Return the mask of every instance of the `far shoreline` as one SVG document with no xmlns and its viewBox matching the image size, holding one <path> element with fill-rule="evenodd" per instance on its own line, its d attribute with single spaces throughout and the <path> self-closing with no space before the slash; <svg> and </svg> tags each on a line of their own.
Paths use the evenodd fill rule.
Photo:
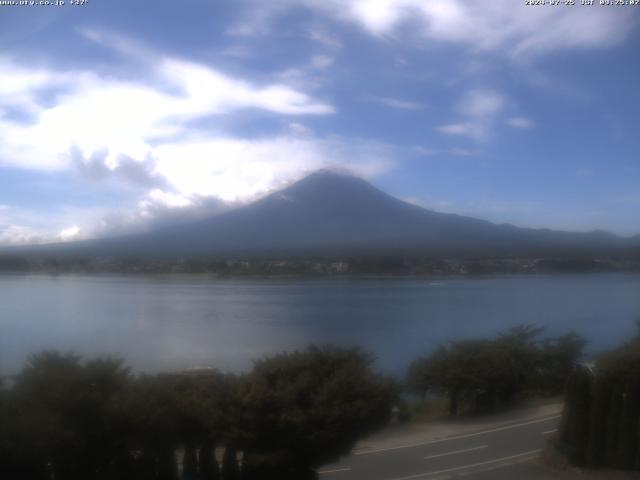
<svg viewBox="0 0 640 480">
<path fill-rule="evenodd" d="M 297 272 L 269 271 L 238 271 L 228 272 L 206 271 L 195 272 L 164 269 L 102 269 L 58 268 L 0 269 L 0 276 L 93 277 L 179 279 L 217 280 L 329 280 L 404 279 L 447 280 L 522 277 L 533 277 L 623 275 L 640 275 L 640 264 L 634 264 L 620 268 L 584 269 L 525 269 L 512 271 L 483 269 L 483 271 L 451 271 L 447 272 L 437 271 L 365 271 L 325 272 L 315 272 L 301 271 Z"/>
</svg>

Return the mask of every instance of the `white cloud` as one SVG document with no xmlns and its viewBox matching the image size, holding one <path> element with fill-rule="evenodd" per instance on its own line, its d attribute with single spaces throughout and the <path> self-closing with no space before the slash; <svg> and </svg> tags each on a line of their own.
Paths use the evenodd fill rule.
<svg viewBox="0 0 640 480">
<path fill-rule="evenodd" d="M 149 188 L 159 186 L 165 186 L 168 182 L 155 171 L 155 163 L 151 155 L 147 154 L 144 158 L 135 159 L 121 153 L 107 161 L 108 153 L 107 148 L 92 152 L 91 157 L 85 157 L 79 148 L 73 146 L 69 151 L 72 165 L 81 176 L 90 180 L 101 181 L 110 178 L 114 178 L 134 186 Z"/>
<path fill-rule="evenodd" d="M 465 121 L 437 126 L 436 130 L 444 134 L 453 135 L 467 136 L 477 141 L 486 141 L 491 136 L 495 118 L 505 106 L 506 100 L 504 96 L 494 90 L 482 89 L 468 91 L 460 100 L 454 109 L 465 118 Z"/>
<path fill-rule="evenodd" d="M 130 58 L 136 58 L 144 61 L 146 59 L 155 59 L 158 55 L 153 49 L 132 37 L 126 35 L 122 35 L 112 31 L 92 28 L 78 28 L 77 32 L 88 40 L 112 50 L 116 51 Z"/>
<path fill-rule="evenodd" d="M 77 240 L 81 238 L 81 228 L 76 225 L 63 229 L 58 236 L 61 241 L 66 241 Z"/>
<path fill-rule="evenodd" d="M 208 66 L 178 59 L 154 57 L 150 55 L 149 78 L 142 79 L 99 77 L 91 71 L 60 71 L 20 64 L 10 59 L 0 59 L 0 74 L 3 80 L 0 90 L 1 104 L 18 108 L 31 115 L 31 120 L 25 123 L 0 116 L 0 163 L 29 168 L 64 168 L 71 162 L 70 151 L 76 148 L 86 159 L 100 151 L 106 151 L 105 163 L 113 169 L 122 155 L 140 161 L 153 151 L 153 142 L 162 141 L 184 132 L 190 122 L 243 109 L 255 108 L 283 115 L 327 115 L 335 111 L 331 105 L 316 100 L 303 92 L 282 84 L 259 86 L 221 73 Z M 116 48 L 124 50 L 130 47 L 134 55 L 146 50 L 134 43 L 116 36 L 114 42 Z M 55 92 L 54 101 L 41 99 L 41 91 L 52 86 L 69 85 Z M 90 37 L 103 41 L 105 36 L 83 32 Z"/>
<path fill-rule="evenodd" d="M 311 136 L 299 137 L 282 137 L 258 141 L 233 138 L 187 138 L 178 143 L 160 145 L 154 149 L 155 170 L 166 179 L 166 186 L 149 189 L 135 205 L 114 211 L 103 209 L 68 209 L 50 211 L 45 215 L 38 211 L 26 211 L 9 207 L 0 210 L 0 244 L 44 243 L 100 236 L 133 233 L 174 223 L 203 219 L 257 199 L 318 169 L 340 167 L 369 179 L 393 167 L 396 147 L 376 142 L 335 137 L 320 139 Z"/>
<path fill-rule="evenodd" d="M 366 177 L 372 177 L 392 167 L 394 154 L 393 147 L 376 142 L 349 140 L 338 137 L 326 139 L 284 136 L 276 138 L 257 140 L 246 140 L 234 138 L 194 138 L 159 146 L 154 149 L 157 171 L 168 179 L 175 191 L 184 195 L 216 196 L 226 201 L 236 201 L 254 198 L 282 185 L 288 181 L 320 168 L 335 166 L 344 166 Z"/>
<path fill-rule="evenodd" d="M 366 100 L 386 106 L 391 108 L 405 110 L 417 110 L 421 109 L 425 107 L 425 105 L 421 103 L 392 97 L 378 96 L 370 95 L 363 98 L 367 99 Z"/>
<path fill-rule="evenodd" d="M 523 117 L 512 117 L 507 120 L 507 124 L 513 128 L 526 129 L 530 129 L 535 127 L 535 122 L 529 118 Z"/>
<path fill-rule="evenodd" d="M 144 210 L 153 204 L 159 204 L 171 208 L 182 208 L 192 206 L 193 204 L 192 200 L 185 196 L 179 194 L 163 191 L 159 189 L 155 189 L 148 193 L 149 199 L 142 201 L 140 205 Z"/>
<path fill-rule="evenodd" d="M 326 71 L 335 63 L 335 57 L 327 55 L 315 55 L 301 65 L 288 68 L 278 74 L 278 78 L 282 81 L 288 84 L 309 90 L 314 90 L 326 85 L 331 82 L 330 76 L 326 75 Z M 333 109 L 330 113 L 334 113 Z"/>
<path fill-rule="evenodd" d="M 479 120 L 460 123 L 446 124 L 435 127 L 437 131 L 444 134 L 458 136 L 465 136 L 477 141 L 486 141 L 490 133 L 490 125 L 489 120 L 483 120 L 479 119 Z"/>
<path fill-rule="evenodd" d="M 47 213 L 11 210 L 0 217 L 0 243 L 37 243 L 133 231 L 173 221 L 200 218 L 253 199 L 321 167 L 344 166 L 368 178 L 393 165 L 394 148 L 380 143 L 338 137 L 318 138 L 302 123 L 290 121 L 288 134 L 274 138 L 239 138 L 221 133 L 214 125 L 225 125 L 227 116 L 243 109 L 260 109 L 280 116 L 327 115 L 334 113 L 333 106 L 283 82 L 259 85 L 226 75 L 207 65 L 161 56 L 131 39 L 102 32 L 84 30 L 81 34 L 93 41 L 112 46 L 128 60 L 143 65 L 146 74 L 136 77 L 102 77 L 89 70 L 59 70 L 36 66 L 6 58 L 0 58 L 0 104 L 20 109 L 30 115 L 19 119 L 0 115 L 0 165 L 41 170 L 74 170 L 93 180 L 112 178 L 132 185 L 142 191 L 138 203 L 115 212 L 102 209 L 55 209 Z M 311 70 L 325 70 L 333 63 L 332 56 L 316 56 L 304 67 Z M 209 127 L 200 129 L 197 122 L 205 120 Z"/>
<path fill-rule="evenodd" d="M 330 105 L 316 101 L 307 95 L 284 85 L 276 84 L 263 87 L 256 87 L 246 82 L 228 77 L 206 66 L 189 62 L 177 60 L 164 60 L 159 66 L 159 71 L 164 77 L 183 89 L 186 96 L 176 102 L 172 102 L 172 112 L 177 112 L 178 115 L 197 116 L 226 113 L 243 108 L 257 108 L 282 114 L 295 115 L 324 115 L 334 113 L 334 108 Z"/>
<path fill-rule="evenodd" d="M 457 107 L 458 111 L 465 116 L 482 119 L 491 117 L 498 113 L 505 105 L 505 100 L 503 96 L 497 92 L 492 90 L 472 90 L 465 95 L 460 101 Z"/>
<path fill-rule="evenodd" d="M 63 229 L 56 233 L 44 228 L 39 228 L 23 225 L 0 225 L 0 246 L 14 246 L 26 244 L 35 244 L 61 242 L 77 240 L 84 238 L 80 229 L 78 226 L 73 226 Z"/>
<path fill-rule="evenodd" d="M 288 124 L 289 129 L 294 135 L 298 135 L 302 136 L 311 134 L 312 130 L 308 127 L 300 123 L 296 122 L 292 122 Z"/>
<path fill-rule="evenodd" d="M 0 70 L 4 72 L 11 72 L 3 76 L 2 88 L 0 90 L 0 101 L 3 107 L 16 107 L 21 108 L 30 113 L 37 113 L 39 110 L 37 103 L 33 100 L 29 94 L 30 91 L 36 91 L 46 86 L 48 82 L 52 80 L 51 75 L 37 69 L 24 69 L 5 59 L 0 59 Z"/>
<path fill-rule="evenodd" d="M 46 235 L 31 228 L 17 225 L 0 225 L 0 246 L 9 246 L 33 243 L 41 243 L 46 237 Z"/>
<path fill-rule="evenodd" d="M 40 209 L 33 209 L 12 205 L 6 205 L 0 212 L 0 245 L 17 245 L 31 243 L 46 243 L 76 240 L 90 236 L 95 221 L 106 214 L 107 208 L 59 206 L 55 205 L 48 206 L 45 213 Z"/>
<path fill-rule="evenodd" d="M 563 50 L 605 48 L 620 43 L 638 22 L 624 9 L 590 8 L 547 8 L 527 7 L 521 2 L 510 0 L 495 0 L 491 2 L 478 0 L 288 0 L 290 8 L 302 4 L 337 19 L 356 23 L 372 35 L 383 36 L 394 34 L 409 21 L 416 26 L 420 35 L 427 40 L 465 45 L 477 51 L 502 51 L 513 57 L 544 54 Z M 250 4 L 256 5 L 257 0 Z"/>
<path fill-rule="evenodd" d="M 308 30 L 307 34 L 309 38 L 328 48 L 335 50 L 341 49 L 343 45 L 336 35 L 328 32 L 322 28 L 315 26 Z"/>
<path fill-rule="evenodd" d="M 466 135 L 470 133 L 470 126 L 467 124 L 460 123 L 458 124 L 449 124 L 443 125 L 436 127 L 439 132 L 452 135 Z"/>
<path fill-rule="evenodd" d="M 325 69 L 329 67 L 333 64 L 335 60 L 333 57 L 326 55 L 317 55 L 312 57 L 310 64 L 312 68 L 319 69 Z"/>
</svg>

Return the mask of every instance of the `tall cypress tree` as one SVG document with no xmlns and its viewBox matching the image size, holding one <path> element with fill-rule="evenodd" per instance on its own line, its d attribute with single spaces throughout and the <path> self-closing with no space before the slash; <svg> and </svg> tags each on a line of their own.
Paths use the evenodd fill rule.
<svg viewBox="0 0 640 480">
<path fill-rule="evenodd" d="M 217 461 L 215 457 L 214 443 L 207 439 L 202 442 L 199 454 L 199 459 L 200 480 L 220 480 L 220 473 Z"/>
<path fill-rule="evenodd" d="M 162 447 L 158 453 L 158 480 L 178 480 L 178 472 L 175 454 L 173 448 L 167 447 Z"/>
<path fill-rule="evenodd" d="M 570 446 L 573 442 L 576 419 L 575 398 L 576 400 L 576 375 L 574 371 L 567 381 L 563 414 L 560 425 L 560 440 L 564 446 Z"/>
<path fill-rule="evenodd" d="M 198 476 L 197 465 L 198 462 L 195 447 L 192 442 L 188 442 L 185 446 L 183 462 L 182 476 L 182 480 L 197 480 Z"/>
<path fill-rule="evenodd" d="M 585 464 L 589 432 L 589 425 L 591 401 L 591 392 L 593 380 L 591 373 L 585 368 L 579 367 L 574 372 L 568 381 L 565 408 L 561 429 L 561 441 L 567 449 L 569 457 L 572 462 L 581 465 Z"/>
<path fill-rule="evenodd" d="M 592 374 L 585 368 L 581 368 L 577 371 L 576 386 L 576 398 L 574 403 L 576 410 L 576 424 L 574 428 L 573 451 L 573 460 L 576 464 L 585 465 L 589 428 L 589 424 L 591 404 Z"/>
<path fill-rule="evenodd" d="M 140 455 L 136 458 L 134 467 L 136 478 L 140 480 L 154 480 L 157 476 L 157 457 L 148 447 L 144 447 Z"/>
<path fill-rule="evenodd" d="M 589 431 L 587 449 L 585 462 L 588 467 L 595 468 L 600 468 L 603 464 L 607 425 L 607 418 L 610 404 L 612 383 L 611 379 L 607 376 L 603 376 L 595 381 L 593 392 L 592 407 L 589 422 Z"/>
<path fill-rule="evenodd" d="M 618 445 L 616 467 L 626 470 L 634 469 L 635 464 L 635 457 L 638 444 L 638 425 L 640 413 L 640 393 L 638 389 L 638 382 L 631 380 L 625 384 L 620 424 L 618 431 Z"/>
<path fill-rule="evenodd" d="M 607 416 L 606 435 L 606 439 L 604 451 L 604 465 L 611 466 L 615 465 L 618 457 L 618 447 L 619 431 L 624 401 L 624 385 L 619 383 L 614 385 L 611 393 L 610 408 Z"/>
<path fill-rule="evenodd" d="M 226 445 L 223 457 L 222 472 L 222 476 L 223 480 L 239 480 L 240 476 L 240 471 L 238 462 L 237 457 L 237 452 L 236 448 L 232 445 Z"/>
</svg>

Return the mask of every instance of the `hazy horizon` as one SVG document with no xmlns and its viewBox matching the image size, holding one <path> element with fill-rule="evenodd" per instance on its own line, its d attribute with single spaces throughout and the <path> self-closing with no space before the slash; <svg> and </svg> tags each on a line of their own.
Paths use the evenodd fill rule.
<svg viewBox="0 0 640 480">
<path fill-rule="evenodd" d="M 318 199 L 324 196 L 328 199 L 336 194 L 334 190 L 334 178 L 347 177 L 361 180 L 374 187 L 373 191 L 377 190 L 383 194 L 387 194 L 357 174 L 344 168 L 322 168 L 308 174 L 304 174 L 301 178 L 296 178 L 279 188 L 257 195 L 245 202 L 230 203 L 210 213 L 206 209 L 196 212 L 191 212 L 181 219 L 179 211 L 176 215 L 168 217 L 157 223 L 145 226 L 139 224 L 138 229 L 109 231 L 104 235 L 100 235 L 93 237 L 73 238 L 62 240 L 58 239 L 48 243 L 55 244 L 96 239 L 104 239 L 134 236 L 154 231 L 161 232 L 168 228 L 195 225 L 226 213 L 231 213 L 238 209 L 245 207 L 253 208 L 252 204 L 259 205 L 263 199 L 273 196 L 294 202 L 298 200 L 289 197 L 289 190 L 297 188 L 298 183 L 302 184 L 314 178 L 314 190 L 319 186 L 329 191 L 319 193 Z M 500 224 L 495 221 L 494 225 L 510 225 L 521 229 L 552 230 L 546 227 L 528 227 L 506 222 Z M 390 196 L 410 205 L 414 205 L 432 212 L 437 211 L 410 199 L 400 199 Z M 610 233 L 604 230 L 598 229 L 568 231 L 557 229 L 556 232 L 580 233 L 595 233 L 599 232 Z M 444 210 L 436 213 L 445 213 L 472 219 L 488 220 L 463 213 L 453 212 L 448 212 Z M 622 238 L 635 239 L 640 235 L 617 235 Z M 37 245 L 37 243 L 13 245 L 17 247 L 24 246 Z M 11 245 L 5 245 L 5 251 L 11 251 Z M 2 253 L 3 245 L 0 244 L 0 253 Z M 327 183 L 319 179 L 328 179 Z M 353 201 L 358 201 L 354 196 Z M 42 244 L 47 245 L 46 240 Z"/>
<path fill-rule="evenodd" d="M 240 1 L 225 5 L 197 1 L 180 9 L 172 2 L 142 0 L 135 2 L 94 0 L 81 6 L 0 6 L 0 75 L 0 246 L 64 241 L 123 234 L 212 215 L 263 196 L 315 170 L 328 167 L 350 170 L 390 195 L 428 209 L 525 227 L 577 231 L 606 230 L 625 237 L 640 234 L 637 212 L 640 205 L 639 141 L 635 127 L 640 101 L 635 80 L 640 72 L 638 17 L 631 7 L 580 6 L 535 8 L 509 2 L 421 2 L 417 0 L 351 1 L 282 0 L 277 2 Z"/>
</svg>

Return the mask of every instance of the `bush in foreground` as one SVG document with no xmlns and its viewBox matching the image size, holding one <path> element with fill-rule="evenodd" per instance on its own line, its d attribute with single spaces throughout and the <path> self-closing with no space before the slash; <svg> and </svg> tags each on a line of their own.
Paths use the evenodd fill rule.
<svg viewBox="0 0 640 480">
<path fill-rule="evenodd" d="M 0 478 L 21 478 L 27 480 L 89 480 L 93 479 L 178 480 L 297 479 L 316 478 L 315 467 L 348 453 L 359 437 L 384 425 L 390 414 L 394 391 L 390 384 L 372 371 L 370 357 L 357 350 L 312 347 L 305 351 L 278 355 L 257 361 L 252 372 L 241 377 L 223 374 L 214 370 L 171 374 L 133 376 L 121 360 L 97 359 L 84 362 L 76 355 L 46 352 L 31 357 L 12 385 L 0 385 Z M 222 465 L 218 464 L 214 451 L 217 447 L 224 451 Z"/>
</svg>

